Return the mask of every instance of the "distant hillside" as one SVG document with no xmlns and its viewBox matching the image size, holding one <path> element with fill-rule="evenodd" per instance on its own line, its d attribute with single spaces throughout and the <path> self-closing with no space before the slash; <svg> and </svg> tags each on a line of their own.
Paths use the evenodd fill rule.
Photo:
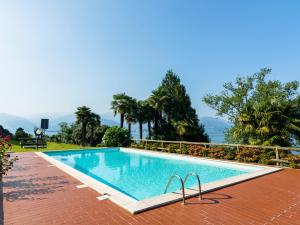
<svg viewBox="0 0 300 225">
<path fill-rule="evenodd" d="M 24 128 L 25 131 L 32 133 L 34 128 L 40 126 L 40 118 L 49 118 L 49 128 L 47 131 L 48 134 L 56 133 L 59 129 L 59 123 L 63 122 L 67 122 L 69 124 L 75 122 L 75 115 L 66 113 L 59 113 L 43 114 L 35 115 L 28 117 L 20 117 L 2 113 L 0 113 L 0 124 L 4 126 L 7 129 L 14 133 L 17 128 L 20 127 Z M 203 117 L 199 120 L 205 127 L 205 129 L 211 140 L 211 142 L 218 142 L 216 143 L 224 142 L 224 130 L 230 127 L 229 123 L 223 119 L 211 117 Z M 119 125 L 119 116 L 114 117 L 113 112 L 109 112 L 101 115 L 101 123 L 110 126 Z M 139 138 L 139 133 L 138 124 L 134 124 L 132 127 L 132 136 L 135 138 Z M 145 138 L 148 134 L 146 123 L 143 127 L 143 137 Z"/>
<path fill-rule="evenodd" d="M 50 114 L 39 114 L 31 116 L 28 119 L 32 121 L 36 124 L 40 125 L 41 118 L 49 119 L 49 128 L 47 131 L 47 132 L 52 133 L 56 133 L 59 129 L 59 124 L 62 122 L 66 122 L 69 124 L 73 123 L 75 120 L 75 115 L 71 114 L 63 113 L 54 113 Z"/>
<path fill-rule="evenodd" d="M 200 120 L 200 122 L 204 125 L 206 133 L 209 135 L 210 139 L 211 142 L 218 143 L 223 143 L 224 141 L 224 133 L 225 129 L 230 128 L 230 123 L 225 120 L 220 118 L 210 117 L 201 117 Z"/>
<path fill-rule="evenodd" d="M 40 123 L 40 119 L 43 118 L 48 118 L 49 120 L 49 131 L 47 132 L 57 132 L 59 129 L 59 124 L 62 122 L 67 122 L 69 125 L 75 122 L 76 118 L 74 114 L 62 114 L 58 113 L 58 114 L 55 113 L 51 115 L 41 115 L 30 118 L 37 123 Z M 117 122 L 110 119 L 105 118 L 105 116 L 101 115 L 101 124 L 111 126 L 118 125 L 118 123 Z"/>
<path fill-rule="evenodd" d="M 11 132 L 14 133 L 17 128 L 21 127 L 28 131 L 33 131 L 34 127 L 38 126 L 37 125 L 37 124 L 30 120 L 22 117 L 11 115 L 3 113 L 0 113 L 0 123 L 3 127 L 7 129 Z"/>
<path fill-rule="evenodd" d="M 17 128 L 21 127 L 27 132 L 32 133 L 34 129 L 34 127 L 39 127 L 40 125 L 41 118 L 45 118 L 49 119 L 49 128 L 46 132 L 50 134 L 52 133 L 56 133 L 59 129 L 59 124 L 62 122 L 66 122 L 69 124 L 71 124 L 75 122 L 75 115 L 73 114 L 61 113 L 43 114 L 39 114 L 27 117 L 21 117 L 7 114 L 3 113 L 0 113 L 0 124 L 2 125 L 11 132 L 14 133 Z M 101 123 L 104 125 L 112 126 L 117 125 L 119 125 L 119 123 L 113 120 L 105 118 L 106 117 L 101 116 Z"/>
</svg>

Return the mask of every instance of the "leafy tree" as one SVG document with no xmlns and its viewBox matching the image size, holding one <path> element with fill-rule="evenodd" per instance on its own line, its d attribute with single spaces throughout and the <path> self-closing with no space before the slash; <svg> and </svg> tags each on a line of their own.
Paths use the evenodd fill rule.
<svg viewBox="0 0 300 225">
<path fill-rule="evenodd" d="M 83 123 L 77 120 L 76 123 L 71 124 L 70 126 L 65 122 L 63 122 L 59 124 L 60 128 L 59 132 L 55 135 L 52 135 L 51 140 L 58 142 L 77 144 L 82 144 L 83 142 L 83 137 L 85 140 L 89 140 L 89 145 L 91 146 L 95 146 L 99 143 L 101 143 L 104 133 L 108 126 L 103 125 L 102 127 L 101 124 L 101 119 L 99 115 L 90 111 L 85 109 L 85 113 L 82 115 L 86 115 L 86 118 L 82 118 L 82 121 L 86 123 L 85 135 L 83 135 Z"/>
<path fill-rule="evenodd" d="M 27 138 L 31 137 L 31 135 L 25 132 L 23 128 L 21 128 L 21 127 L 17 129 L 15 133 L 14 138 L 15 140 L 19 140 L 21 138 Z"/>
<path fill-rule="evenodd" d="M 239 143 L 261 145 L 271 145 L 288 146 L 292 145 L 295 139 L 299 141 L 300 123 L 300 98 L 297 92 L 300 82 L 294 81 L 283 84 L 277 80 L 266 80 L 266 77 L 272 70 L 264 68 L 254 75 L 245 77 L 237 77 L 235 83 L 231 82 L 224 84 L 224 90 L 218 95 L 214 95 L 210 94 L 205 96 L 203 100 L 211 107 L 216 110 L 218 115 L 222 116 L 226 115 L 233 125 L 227 132 L 226 136 L 230 141 Z"/>
<path fill-rule="evenodd" d="M 124 93 L 120 93 L 120 94 L 113 95 L 113 99 L 111 103 L 111 108 L 114 112 L 115 115 L 120 114 L 120 127 L 123 128 L 124 126 L 124 122 L 125 114 L 130 111 L 130 104 L 132 100 L 132 98 L 128 96 Z"/>
<path fill-rule="evenodd" d="M 68 143 L 72 143 L 72 137 L 73 129 L 72 129 L 73 127 L 68 125 L 68 123 L 64 122 L 62 122 L 59 124 L 60 130 L 57 135 L 57 140 L 61 141 L 59 142 Z"/>
<path fill-rule="evenodd" d="M 128 130 L 126 129 L 115 126 L 112 127 L 108 129 L 107 129 L 103 137 L 103 141 L 102 139 L 104 145 L 110 147 L 115 147 L 128 146 L 128 145 L 130 141 L 130 136 Z"/>
<path fill-rule="evenodd" d="M 9 136 L 12 137 L 13 136 L 11 132 L 7 129 L 5 129 L 1 124 L 0 126 L 0 136 L 5 137 Z"/>
<path fill-rule="evenodd" d="M 90 120 L 91 120 L 92 114 L 90 108 L 85 106 L 80 106 L 82 107 L 78 107 L 76 113 L 75 111 L 76 117 L 76 123 L 81 125 L 81 145 L 84 146 L 86 145 L 86 137 L 87 125 Z"/>
<path fill-rule="evenodd" d="M 105 125 L 99 125 L 101 126 L 97 126 L 95 129 L 95 131 L 94 138 L 92 146 L 96 146 L 96 145 L 101 143 L 102 141 L 102 139 L 107 129 L 110 128 L 109 126 Z"/>
<path fill-rule="evenodd" d="M 72 133 L 72 143 L 75 144 L 82 144 L 82 136 L 83 138 L 82 131 L 82 124 L 75 123 L 71 125 Z"/>
</svg>

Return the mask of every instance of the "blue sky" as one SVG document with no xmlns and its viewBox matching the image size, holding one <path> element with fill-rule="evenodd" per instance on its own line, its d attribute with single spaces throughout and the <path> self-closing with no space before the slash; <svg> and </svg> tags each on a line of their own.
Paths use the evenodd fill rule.
<svg viewBox="0 0 300 225">
<path fill-rule="evenodd" d="M 24 116 L 26 115 L 47 112 L 74 112 L 77 106 L 84 105 L 90 106 L 95 112 L 102 113 L 109 111 L 112 95 L 119 92 L 124 92 L 139 99 L 144 99 L 156 88 L 167 70 L 171 69 L 178 74 L 185 85 L 199 116 L 211 116 L 215 113 L 202 103 L 202 97 L 207 93 L 219 93 L 224 82 L 233 80 L 237 74 L 250 75 L 265 66 L 274 69 L 269 79 L 278 79 L 282 81 L 299 80 L 300 44 L 300 1 L 278 1 L 274 0 L 246 1 L 218 1 L 206 0 L 185 1 L 171 0 L 143 1 L 139 0 L 115 1 L 111 0 L 79 1 L 70 0 L 44 1 L 0 1 L 0 78 L 2 103 L 1 112 Z"/>
</svg>

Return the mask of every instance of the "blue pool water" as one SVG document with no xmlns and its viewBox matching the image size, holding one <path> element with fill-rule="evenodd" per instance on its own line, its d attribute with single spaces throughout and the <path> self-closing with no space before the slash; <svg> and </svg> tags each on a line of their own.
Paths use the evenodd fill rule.
<svg viewBox="0 0 300 225">
<path fill-rule="evenodd" d="M 137 200 L 140 200 L 163 194 L 166 185 L 171 175 L 178 174 L 183 177 L 190 172 L 195 172 L 199 174 L 201 179 L 202 184 L 223 179 L 257 170 L 257 167 L 247 166 L 239 166 L 223 163 L 184 159 L 181 157 L 167 156 L 162 154 L 158 156 L 124 149 L 113 148 L 115 149 L 82 150 L 71 151 L 47 152 L 44 153 L 62 162 L 67 165 L 80 171 L 118 190 Z M 179 182 L 174 181 L 169 190 L 172 191 L 178 190 L 180 187 Z M 185 187 L 190 187 L 196 185 L 196 180 L 192 176 Z"/>
</svg>

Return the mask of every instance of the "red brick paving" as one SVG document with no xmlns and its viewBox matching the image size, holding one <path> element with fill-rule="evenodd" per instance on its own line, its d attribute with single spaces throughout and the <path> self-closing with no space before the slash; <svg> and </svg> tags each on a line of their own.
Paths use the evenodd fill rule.
<svg viewBox="0 0 300 225">
<path fill-rule="evenodd" d="M 300 170 L 288 169 L 210 193 L 204 195 L 204 200 L 199 202 L 197 198 L 187 199 L 188 204 L 183 206 L 179 202 L 135 215 L 129 213 L 108 200 L 100 201 L 95 198 L 100 194 L 89 188 L 77 189 L 75 186 L 81 183 L 55 167 L 48 167 L 49 163 L 41 158 L 37 158 L 34 153 L 19 154 L 19 158 L 13 170 L 4 178 L 3 189 L 4 221 L 5 225 L 19 224 L 28 225 L 68 224 L 73 225 L 82 224 L 86 225 L 99 224 L 173 224 L 227 224 L 231 225 L 238 224 L 278 224 L 282 225 L 295 224 L 300 224 Z"/>
</svg>

